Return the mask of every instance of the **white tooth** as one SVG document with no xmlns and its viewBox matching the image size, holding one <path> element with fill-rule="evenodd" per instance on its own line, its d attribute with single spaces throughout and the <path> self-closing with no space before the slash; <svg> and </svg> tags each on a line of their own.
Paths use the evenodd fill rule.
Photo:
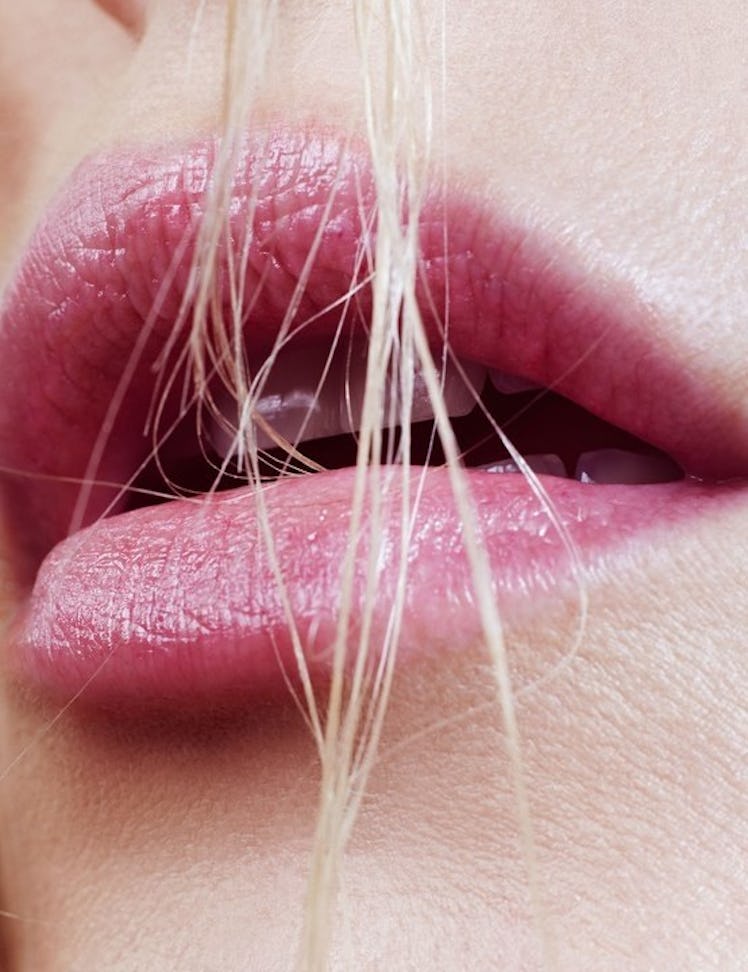
<svg viewBox="0 0 748 972">
<path fill-rule="evenodd" d="M 563 478 L 567 477 L 567 471 L 564 463 L 560 456 L 553 454 L 540 454 L 536 455 L 530 455 L 525 458 L 531 468 L 537 475 L 549 475 Z"/>
<path fill-rule="evenodd" d="M 478 467 L 477 468 L 484 472 L 497 474 L 514 473 L 519 473 L 519 469 L 512 459 L 507 459 L 496 462 L 484 464 Z"/>
<path fill-rule="evenodd" d="M 549 475 L 559 477 L 567 477 L 566 468 L 561 458 L 554 454 L 537 454 L 524 457 L 529 467 L 538 475 Z M 516 473 L 521 471 L 511 458 L 479 467 L 486 472 L 499 473 Z"/>
<path fill-rule="evenodd" d="M 674 462 L 664 455 L 645 455 L 618 449 L 602 449 L 585 453 L 580 456 L 576 466 L 575 478 L 584 483 L 609 484 L 648 484 L 673 481 L 682 477 L 682 473 Z"/>
<path fill-rule="evenodd" d="M 237 404 L 236 400 L 223 386 L 212 392 L 212 403 L 215 409 L 206 410 L 203 418 L 206 438 L 222 461 L 236 452 Z"/>
<path fill-rule="evenodd" d="M 450 417 L 460 417 L 472 411 L 485 383 L 486 369 L 481 365 L 461 362 L 462 372 L 452 361 L 447 361 L 443 370 L 439 372 L 445 405 Z M 349 382 L 341 389 L 341 431 L 357 432 L 360 428 L 363 405 L 366 366 L 364 357 L 360 356 L 351 362 Z M 410 418 L 411 422 L 419 422 L 433 419 L 434 412 L 422 372 L 417 369 L 413 381 L 413 394 Z M 387 428 L 400 424 L 401 411 L 399 387 L 389 377 L 384 396 L 382 427 Z"/>
<path fill-rule="evenodd" d="M 475 408 L 477 399 L 481 395 L 486 378 L 487 369 L 480 365 L 468 362 L 460 362 L 462 374 L 455 363 L 448 360 L 444 369 L 442 386 L 444 399 L 448 415 L 453 418 L 467 415 Z M 421 376 L 417 375 L 416 380 L 423 384 L 425 397 L 428 402 L 428 397 L 425 393 L 425 384 Z M 429 403 L 429 414 L 424 418 L 433 418 L 433 411 Z"/>
<path fill-rule="evenodd" d="M 322 388 L 318 391 L 318 385 L 323 374 L 329 353 L 328 349 L 305 348 L 302 352 L 281 351 L 262 382 L 261 391 L 254 404 L 254 414 L 261 419 L 255 425 L 257 448 L 272 449 L 278 445 L 277 441 L 266 429 L 265 424 L 277 434 L 291 443 L 334 435 L 339 433 L 339 391 L 341 380 L 338 367 L 334 360 Z M 236 399 L 223 389 L 215 395 L 215 402 L 222 418 L 212 418 L 207 424 L 208 435 L 219 456 L 224 457 L 236 451 L 236 430 L 238 419 Z"/>
<path fill-rule="evenodd" d="M 339 434 L 341 430 L 339 420 L 339 401 L 342 379 L 341 362 L 335 357 L 326 373 L 330 349 L 322 347 L 289 352 L 281 352 L 268 372 L 253 411 L 278 435 L 292 444 Z M 257 426 L 257 444 L 260 449 L 272 449 L 279 443 L 264 429 L 261 421 Z M 323 374 L 326 378 L 320 388 Z"/>
<path fill-rule="evenodd" d="M 544 387 L 520 376 L 493 369 L 488 370 L 489 377 L 494 387 L 502 394 L 511 395 L 534 390 L 538 390 Z"/>
<path fill-rule="evenodd" d="M 207 439 L 221 460 L 225 459 L 236 451 L 235 444 L 235 437 L 236 415 L 230 416 L 228 397 L 225 404 L 226 412 L 221 406 L 220 411 L 220 418 L 211 414 L 205 417 L 205 430 Z"/>
<path fill-rule="evenodd" d="M 339 348 L 328 367 L 329 349 L 325 346 L 280 351 L 264 379 L 260 394 L 254 404 L 257 444 L 260 449 L 272 449 L 279 444 L 269 433 L 268 427 L 292 444 L 359 431 L 361 424 L 366 375 L 366 344 Z M 482 365 L 462 363 L 463 375 L 451 360 L 444 368 L 442 387 L 448 414 L 455 417 L 469 413 L 475 405 L 476 399 L 472 389 L 480 396 L 487 372 Z M 224 458 L 236 451 L 237 406 L 234 397 L 222 390 L 214 396 L 221 418 L 211 418 L 207 423 L 208 436 L 218 455 Z M 431 420 L 434 414 L 422 373 L 417 370 L 414 376 L 411 422 Z M 385 388 L 382 427 L 386 428 L 399 423 L 401 414 L 399 390 L 396 383 L 388 379 Z"/>
</svg>

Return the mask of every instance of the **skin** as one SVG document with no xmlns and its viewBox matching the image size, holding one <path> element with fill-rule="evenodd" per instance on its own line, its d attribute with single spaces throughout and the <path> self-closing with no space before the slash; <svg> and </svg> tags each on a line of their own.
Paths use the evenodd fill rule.
<svg viewBox="0 0 748 972">
<path fill-rule="evenodd" d="M 561 970 L 737 970 L 748 950 L 745 633 L 748 622 L 748 500 L 739 499 L 682 531 L 651 535 L 601 567 L 589 580 L 590 616 L 580 651 L 549 684 L 527 688 L 570 648 L 576 621 L 574 592 L 560 592 L 510 632 L 545 926 Z M 450 181 L 518 213 L 532 212 L 551 238 L 564 236 L 595 273 L 624 280 L 653 308 L 658 340 L 680 357 L 699 359 L 705 379 L 734 410 L 736 434 L 748 427 L 745 230 L 746 202 L 744 11 L 740 2 L 510 3 L 447 2 L 446 112 L 436 111 Z M 6 675 L 0 717 L 0 907 L 7 968 L 21 972 L 288 969 L 293 963 L 318 792 L 318 769 L 310 736 L 294 709 L 273 708 L 239 720 L 119 722 L 87 719 L 55 709 Z M 377 766 L 344 866 L 346 921 L 331 955 L 333 969 L 543 968 L 495 691 L 481 648 L 467 644 L 447 658 L 420 661 L 397 679 Z M 225 8 L 218 0 L 206 5 L 189 77 L 184 72 L 192 5 L 156 0 L 110 6 L 121 22 L 93 3 L 28 0 L 0 7 L 0 280 L 6 280 L 37 218 L 73 166 L 92 150 L 213 130 L 219 94 Z M 360 81 L 348 5 L 283 3 L 278 57 L 257 105 L 258 116 L 360 126 Z M 11 581 L 14 550 L 0 535 L 0 612 L 8 621 L 23 600 Z"/>
</svg>

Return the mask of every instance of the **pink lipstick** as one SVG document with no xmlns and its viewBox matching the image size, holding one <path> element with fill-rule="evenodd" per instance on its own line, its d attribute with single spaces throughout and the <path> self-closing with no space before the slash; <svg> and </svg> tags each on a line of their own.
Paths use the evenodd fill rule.
<svg viewBox="0 0 748 972">
<path fill-rule="evenodd" d="M 82 690 L 91 703 L 203 703 L 225 698 L 258 699 L 282 695 L 295 671 L 285 610 L 260 532 L 253 487 L 149 506 L 126 486 L 158 491 L 163 467 L 148 463 L 153 441 L 144 436 L 158 378 L 156 363 L 177 353 L 187 335 L 176 328 L 217 148 L 213 140 L 149 154 L 109 155 L 85 161 L 51 208 L 24 255 L 0 310 L 0 351 L 8 378 L 0 391 L 0 462 L 6 470 L 1 492 L 27 594 L 15 624 L 14 657 L 22 677 L 62 700 Z M 687 354 L 657 347 L 650 314 L 623 285 L 585 275 L 570 252 L 467 197 L 433 194 L 422 212 L 419 299 L 436 357 L 447 342 L 458 363 L 479 375 L 484 402 L 540 475 L 558 516 L 588 567 L 632 540 L 674 529 L 743 493 L 736 481 L 748 467 L 748 438 Z M 247 240 L 244 343 L 248 360 L 260 363 L 271 348 L 314 244 L 319 244 L 293 320 L 296 377 L 266 395 L 267 420 L 291 440 L 299 430 L 319 473 L 272 478 L 272 439 L 264 494 L 290 605 L 312 677 L 325 679 L 339 606 L 340 572 L 349 535 L 353 472 L 344 456 L 356 430 L 355 416 L 334 406 L 346 381 L 331 375 L 325 413 L 294 418 L 293 403 L 306 387 L 304 369 L 339 336 L 360 346 L 371 301 L 359 258 L 370 238 L 374 191 L 365 158 L 328 136 L 282 132 L 246 145 L 230 199 L 230 238 L 220 251 L 216 289 L 226 294 L 230 260 Z M 462 391 L 455 385 L 449 407 L 463 440 L 470 487 L 501 608 L 509 614 L 570 569 L 568 553 L 549 516 L 506 455 L 491 455 Z M 425 407 L 417 417 L 427 444 L 413 460 L 424 487 L 409 546 L 408 592 L 400 650 L 404 660 L 420 651 L 458 650 L 479 634 L 459 520 Z M 387 466 L 383 551 L 375 620 L 382 632 L 392 603 L 399 540 L 401 471 Z M 187 469 L 185 492 L 201 492 L 197 467 L 205 457 L 190 411 L 164 449 L 173 472 Z M 586 442 L 570 442 L 582 422 L 571 401 L 602 425 Z M 83 477 L 95 477 L 81 521 L 70 535 Z M 356 578 L 352 627 L 358 623 L 363 597 L 363 577 Z M 230 446 L 218 429 L 209 443 L 221 462 Z M 548 442 L 522 416 L 539 416 L 537 398 Z M 527 388 L 552 388 L 567 404 Z M 341 322 L 341 306 L 353 287 L 357 292 Z M 121 391 L 115 415 L 110 402 Z"/>
</svg>

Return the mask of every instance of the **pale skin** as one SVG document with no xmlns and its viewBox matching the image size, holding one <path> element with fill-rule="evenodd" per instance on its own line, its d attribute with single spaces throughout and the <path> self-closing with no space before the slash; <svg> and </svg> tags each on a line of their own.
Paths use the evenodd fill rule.
<svg viewBox="0 0 748 972">
<path fill-rule="evenodd" d="M 577 655 L 551 683 L 518 695 L 518 715 L 536 844 L 543 924 L 564 970 L 740 970 L 748 947 L 746 766 L 748 503 L 744 498 L 684 531 L 635 546 L 589 578 L 589 623 Z M 446 3 L 446 113 L 437 107 L 435 143 L 446 156 L 447 179 L 514 212 L 532 211 L 547 233 L 564 238 L 594 272 L 626 282 L 653 308 L 661 342 L 683 360 L 700 359 L 701 374 L 734 410 L 736 436 L 748 437 L 746 270 L 745 24 L 741 3 L 622 4 Z M 66 714 L 45 730 L 60 709 L 36 698 L 9 677 L 4 681 L 0 747 L 0 783 L 0 867 L 7 967 L 18 972 L 287 969 L 293 966 L 319 784 L 313 742 L 296 712 L 271 709 L 230 724 L 144 725 L 92 722 Z M 333 969 L 540 969 L 538 914 L 533 915 L 494 687 L 482 648 L 467 644 L 445 659 L 420 662 L 396 679 L 381 750 L 344 867 L 340 932 L 330 961 Z M 28 0 L 0 8 L 0 283 L 6 280 L 38 215 L 74 165 L 92 151 L 214 130 L 225 28 L 223 2 L 207 3 L 186 74 L 193 5 L 173 0 L 144 0 L 143 30 L 116 23 L 93 3 Z M 356 127 L 360 118 L 360 72 L 346 3 L 283 4 L 276 64 L 256 108 L 259 118 Z M 512 628 L 518 687 L 541 675 L 573 641 L 577 602 L 572 588 L 542 604 L 535 617 Z M 10 619 L 22 596 L 0 579 L 2 616 Z M 0 560 L 11 577 L 15 549 L 0 541 Z M 439 54 L 438 18 L 426 20 Z"/>
</svg>

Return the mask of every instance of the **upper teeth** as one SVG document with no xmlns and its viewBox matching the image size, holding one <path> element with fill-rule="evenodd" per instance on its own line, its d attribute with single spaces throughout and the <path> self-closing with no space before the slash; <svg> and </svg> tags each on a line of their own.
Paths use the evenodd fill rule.
<svg viewBox="0 0 748 972">
<path fill-rule="evenodd" d="M 537 384 L 522 377 L 505 372 L 493 369 L 489 369 L 488 374 L 491 381 L 494 386 L 500 393 L 510 395 L 538 389 L 542 387 Z"/>
<path fill-rule="evenodd" d="M 268 371 L 253 407 L 253 415 L 260 418 L 256 425 L 257 446 L 262 449 L 274 448 L 285 440 L 290 444 L 355 432 L 360 429 L 364 401 L 366 366 L 366 349 L 360 345 L 338 350 L 331 357 L 328 347 L 312 347 L 297 351 L 281 350 Z M 449 360 L 440 371 L 443 396 L 449 417 L 465 416 L 473 409 L 485 383 L 487 369 L 473 363 L 461 362 L 459 367 Z M 222 391 L 215 396 L 220 416 L 210 422 L 208 432 L 213 446 L 221 457 L 232 454 L 237 448 L 238 407 L 234 396 Z M 410 420 L 416 422 L 433 419 L 434 413 L 422 373 L 416 369 Z M 384 392 L 384 405 L 381 426 L 385 428 L 398 424 L 401 412 L 399 384 L 389 376 Z"/>
<path fill-rule="evenodd" d="M 325 346 L 280 351 L 266 374 L 260 373 L 262 383 L 258 394 L 250 401 L 257 447 L 267 449 L 356 432 L 361 426 L 366 380 L 366 346 L 354 344 L 331 353 Z M 680 478 L 682 473 L 673 461 L 662 455 L 647 455 L 615 449 L 601 449 L 580 455 L 572 477 L 585 483 L 634 484 L 662 482 Z M 488 378 L 501 393 L 509 394 L 535 387 L 522 378 L 471 363 L 447 361 L 441 371 L 442 393 L 448 414 L 452 419 L 472 412 Z M 218 455 L 224 459 L 237 452 L 240 441 L 240 405 L 235 397 L 222 389 L 213 398 L 218 411 L 207 423 L 208 435 Z M 413 377 L 413 392 L 410 422 L 431 421 L 434 413 L 422 372 L 417 368 Z M 400 388 L 397 379 L 387 375 L 380 425 L 386 429 L 401 422 Z M 528 465 L 535 473 L 563 477 L 568 475 L 564 463 L 556 454 L 525 456 Z M 519 472 L 517 464 L 511 458 L 490 463 L 480 468 L 492 473 Z"/>
</svg>

